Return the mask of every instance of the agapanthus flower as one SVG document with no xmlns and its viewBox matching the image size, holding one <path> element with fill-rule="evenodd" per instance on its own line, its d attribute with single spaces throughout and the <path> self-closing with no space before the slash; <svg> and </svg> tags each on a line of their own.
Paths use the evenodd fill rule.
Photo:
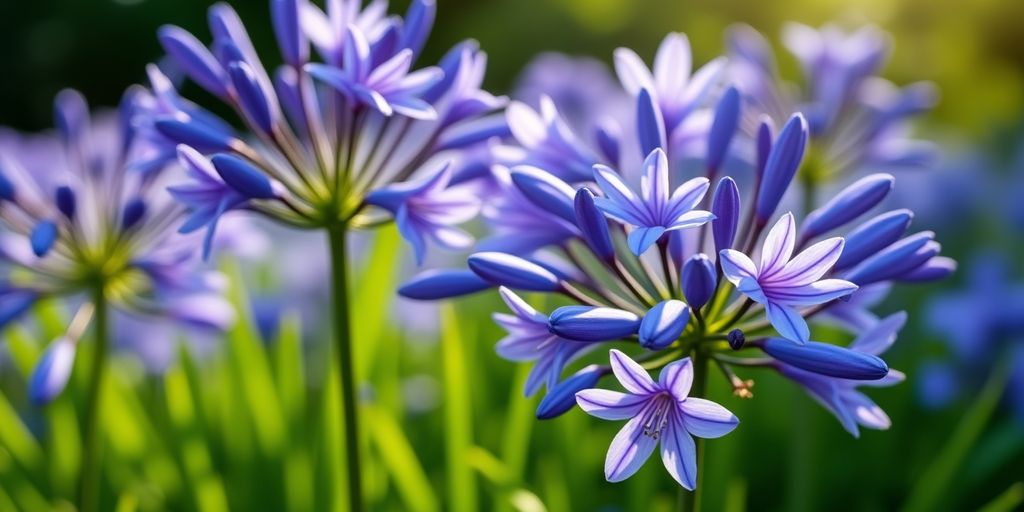
<svg viewBox="0 0 1024 512">
<path fill-rule="evenodd" d="M 931 143 L 909 138 L 908 121 L 932 108 L 938 96 L 934 84 L 919 82 L 901 88 L 878 76 L 890 50 L 890 41 L 886 34 L 871 25 L 847 32 L 836 25 L 826 25 L 818 29 L 795 23 L 784 26 L 782 42 L 800 63 L 804 75 L 798 86 L 785 82 L 779 74 L 770 44 L 756 31 L 747 25 L 735 25 L 727 31 L 729 74 L 745 98 L 745 127 L 754 134 L 760 116 L 766 115 L 779 124 L 796 112 L 802 112 L 807 118 L 814 150 L 803 171 L 804 179 L 818 183 L 860 170 L 870 171 L 928 167 L 934 159 L 937 148 Z"/>
<path fill-rule="evenodd" d="M 386 2 L 363 4 L 361 0 L 329 0 L 325 12 L 306 0 L 272 0 L 270 16 L 283 64 L 271 73 L 265 68 L 235 10 L 218 2 L 208 11 L 212 43 L 208 46 L 180 27 L 163 26 L 157 35 L 170 60 L 193 82 L 233 109 L 244 130 L 239 133 L 226 123 L 185 109 L 174 109 L 176 94 L 154 82 L 154 97 L 167 99 L 151 112 L 155 144 L 176 144 L 191 169 L 192 182 L 176 185 L 175 194 L 194 213 L 182 230 L 214 230 L 219 220 L 230 210 L 247 210 L 300 229 L 319 229 L 327 235 L 331 257 L 332 320 L 345 426 L 349 509 L 363 510 L 357 412 L 353 366 L 348 289 L 348 236 L 352 230 L 377 227 L 393 220 L 421 262 L 429 240 L 448 248 L 464 248 L 473 240 L 455 225 L 470 219 L 480 207 L 479 192 L 489 179 L 476 179 L 489 164 L 491 139 L 509 136 L 507 121 L 499 111 L 506 101 L 481 89 L 487 58 L 471 40 L 456 44 L 436 66 L 417 67 L 418 58 L 432 27 L 436 9 L 435 0 L 412 0 L 405 17 L 387 16 Z"/>
<path fill-rule="evenodd" d="M 436 299 L 500 287 L 507 300 L 513 290 L 560 295 L 571 303 L 546 312 L 517 301 L 512 340 L 523 341 L 513 359 L 533 362 L 535 374 L 572 372 L 575 350 L 600 353 L 611 349 L 612 365 L 581 356 L 584 366 L 557 381 L 550 380 L 536 415 L 552 419 L 578 404 L 598 416 L 631 420 L 611 444 L 605 477 L 616 482 L 635 472 L 661 439 L 666 468 L 686 489 L 696 486 L 692 436 L 715 437 L 731 431 L 737 420 L 703 396 L 708 373 L 722 373 L 738 397 L 751 398 L 751 382 L 736 374 L 757 368 L 779 371 L 820 397 L 829 392 L 824 403 L 852 433 L 850 418 L 864 426 L 885 427 L 884 417 L 856 387 L 896 382 L 886 362 L 878 357 L 895 339 L 894 319 L 881 320 L 869 310 L 898 282 L 922 282 L 949 276 L 956 264 L 942 255 L 932 232 L 907 233 L 913 216 L 906 209 L 875 213 L 897 180 L 888 174 L 871 174 L 837 192 L 833 198 L 795 213 L 783 206 L 815 143 L 807 120 L 799 112 L 787 117 L 780 131 L 766 120 L 751 135 L 739 128 L 748 107 L 740 99 L 741 84 L 714 81 L 695 104 L 665 89 L 621 49 L 620 75 L 634 98 L 634 111 L 614 120 L 620 129 L 577 134 L 551 101 L 542 99 L 539 112 L 516 102 L 507 111 L 513 139 L 494 167 L 492 202 L 507 205 L 508 216 L 487 217 L 489 227 L 507 243 L 469 255 L 468 266 L 475 279 L 463 269 L 432 270 L 405 285 L 400 292 L 412 298 Z M 671 35 L 656 59 L 654 75 L 665 74 L 665 84 L 686 81 L 669 75 L 684 53 L 682 39 Z M 815 327 L 821 320 L 840 324 L 854 343 L 820 343 Z M 704 119 L 685 145 L 668 132 L 681 115 L 676 131 L 694 128 L 686 119 Z M 753 147 L 753 176 L 743 167 L 722 164 Z M 629 394 L 615 394 L 601 389 L 601 380 L 614 372 Z M 670 386 L 670 375 L 692 372 L 695 385 Z M 646 372 L 660 369 L 664 378 L 655 385 Z M 695 174 L 690 164 L 696 154 L 703 156 Z M 709 416 L 718 417 L 717 429 L 707 429 Z M 691 154 L 695 140 L 704 149 Z"/>
<path fill-rule="evenodd" d="M 34 372 L 28 389 L 33 401 L 41 404 L 53 400 L 67 384 L 79 342 L 96 315 L 107 315 L 106 305 L 132 317 L 168 319 L 178 325 L 220 330 L 233 322 L 235 311 L 220 295 L 224 280 L 218 273 L 203 268 L 194 237 L 178 233 L 178 224 L 187 217 L 186 209 L 173 201 L 165 186 L 177 173 L 169 168 L 174 158 L 157 159 L 158 152 L 139 136 L 136 119 L 141 92 L 134 88 L 127 92 L 119 111 L 94 122 L 83 97 L 75 91 L 63 91 L 56 98 L 57 134 L 0 143 L 0 180 L 3 184 L 0 218 L 5 228 L 0 248 L 4 276 L 0 299 L 0 326 L 16 319 L 39 300 L 52 297 L 66 298 L 78 311 L 64 335 L 50 345 Z"/>
</svg>

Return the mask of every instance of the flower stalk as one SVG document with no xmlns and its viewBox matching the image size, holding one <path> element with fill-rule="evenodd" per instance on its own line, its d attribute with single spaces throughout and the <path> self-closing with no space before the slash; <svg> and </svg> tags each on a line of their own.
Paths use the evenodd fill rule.
<svg viewBox="0 0 1024 512">
<path fill-rule="evenodd" d="M 334 350 L 337 363 L 340 388 L 342 420 L 345 435 L 344 450 L 346 456 L 348 509 L 355 512 L 363 510 L 360 457 L 359 424 L 356 383 L 353 360 L 348 289 L 348 279 L 347 226 L 341 224 L 327 229 L 331 256 L 333 333 L 334 339 Z"/>
<path fill-rule="evenodd" d="M 101 401 L 107 363 L 106 361 L 109 343 L 107 303 L 103 285 L 97 287 L 93 295 L 93 316 L 95 344 L 86 399 L 82 463 L 80 473 L 78 507 L 81 512 L 91 512 L 99 510 L 100 487 L 102 470 L 101 459 L 103 438 L 100 433 Z"/>
</svg>

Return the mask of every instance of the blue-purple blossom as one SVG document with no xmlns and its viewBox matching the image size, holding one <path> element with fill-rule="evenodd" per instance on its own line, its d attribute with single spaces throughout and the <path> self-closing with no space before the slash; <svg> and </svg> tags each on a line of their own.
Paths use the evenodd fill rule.
<svg viewBox="0 0 1024 512">
<path fill-rule="evenodd" d="M 739 421 L 733 414 L 719 404 L 702 398 L 689 396 L 694 377 L 692 362 L 688 357 L 669 364 L 662 369 L 656 383 L 640 365 L 623 353 L 613 348 L 610 352 L 611 368 L 626 393 L 597 389 L 582 390 L 576 394 L 577 404 L 588 414 L 604 420 L 629 420 L 612 441 L 605 462 L 605 478 L 611 482 L 619 482 L 633 475 L 646 461 L 660 443 L 662 461 L 670 475 L 684 488 L 694 490 L 697 484 L 697 461 L 694 437 L 717 438 L 725 435 L 735 429 Z"/>
<path fill-rule="evenodd" d="M 729 249 L 721 251 L 721 262 L 724 275 L 742 293 L 752 300 L 764 306 L 768 317 L 774 327 L 784 337 L 802 344 L 808 340 L 810 332 L 806 322 L 797 308 L 822 304 L 850 294 L 857 290 L 857 285 L 841 279 L 822 279 L 842 254 L 844 242 L 842 238 L 833 238 L 816 243 L 794 256 L 796 237 L 796 227 L 792 214 L 787 213 L 775 225 L 766 236 L 758 265 L 741 252 Z"/>
<path fill-rule="evenodd" d="M 613 169 L 600 165 L 594 166 L 594 178 L 607 197 L 596 199 L 596 205 L 610 216 L 633 227 L 628 238 L 629 248 L 638 256 L 645 252 L 667 232 L 701 226 L 714 218 L 710 212 L 694 209 L 702 200 L 709 187 L 707 178 L 694 178 L 682 184 L 674 190 L 670 190 L 667 157 L 661 149 L 656 149 L 644 160 L 640 194 L 636 194 Z"/>
</svg>

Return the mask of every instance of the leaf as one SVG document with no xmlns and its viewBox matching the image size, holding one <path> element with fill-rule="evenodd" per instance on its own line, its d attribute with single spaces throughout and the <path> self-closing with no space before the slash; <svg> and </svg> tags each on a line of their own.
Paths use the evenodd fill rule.
<svg viewBox="0 0 1024 512">
<path fill-rule="evenodd" d="M 467 364 L 457 316 L 453 306 L 448 303 L 441 305 L 441 341 L 442 363 L 441 367 L 444 391 L 445 442 L 446 452 L 446 470 L 448 489 L 449 509 L 455 512 L 472 512 L 478 510 L 476 482 L 472 469 L 467 463 L 469 451 L 473 444 L 470 387 L 467 377 Z"/>
<path fill-rule="evenodd" d="M 979 510 L 979 512 L 1010 512 L 1017 509 L 1024 501 L 1024 482 L 1017 482 L 1009 487 L 1009 488 Z"/>
<path fill-rule="evenodd" d="M 378 407 L 365 407 L 364 412 L 367 423 L 374 426 L 370 431 L 371 440 L 381 456 L 382 461 L 393 478 L 405 504 L 404 510 L 428 512 L 439 510 L 438 501 L 428 478 L 409 441 L 406 437 L 396 419 Z"/>
</svg>

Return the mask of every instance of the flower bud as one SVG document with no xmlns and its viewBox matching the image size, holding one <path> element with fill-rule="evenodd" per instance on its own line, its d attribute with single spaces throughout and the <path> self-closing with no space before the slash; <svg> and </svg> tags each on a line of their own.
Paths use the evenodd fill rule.
<svg viewBox="0 0 1024 512">
<path fill-rule="evenodd" d="M 575 223 L 579 228 L 587 244 L 598 257 L 609 262 L 615 258 L 615 250 L 610 236 L 607 219 L 604 213 L 596 207 L 593 194 L 588 188 L 582 188 L 576 192 L 574 204 L 575 208 Z"/>
<path fill-rule="evenodd" d="M 648 155 L 656 149 L 665 148 L 665 126 L 659 107 L 654 102 L 649 90 L 641 89 L 637 99 L 637 127 L 642 155 Z"/>
<path fill-rule="evenodd" d="M 137 224 L 144 217 L 147 210 L 147 206 L 145 202 L 142 198 L 133 198 L 125 204 L 122 214 L 122 229 L 129 229 Z"/>
<path fill-rule="evenodd" d="M 157 131 L 167 138 L 176 143 L 180 143 L 191 147 L 202 153 L 207 153 L 231 150 L 237 139 L 230 133 L 213 126 L 195 120 L 185 121 L 168 117 L 155 120 L 154 125 Z"/>
<path fill-rule="evenodd" d="M 209 92 L 223 98 L 228 96 L 225 73 L 220 64 L 203 44 L 190 33 L 179 27 L 171 25 L 164 25 L 158 31 L 158 38 L 165 51 L 182 70 L 196 83 Z"/>
<path fill-rule="evenodd" d="M 649 310 L 642 320 L 639 329 L 639 341 L 642 346 L 650 350 L 660 350 L 669 346 L 677 340 L 685 328 L 689 320 L 690 310 L 686 303 L 678 300 L 668 300 L 659 303 Z"/>
<path fill-rule="evenodd" d="M 471 294 L 488 288 L 492 286 L 472 271 L 459 269 L 431 269 L 418 274 L 399 288 L 398 294 L 406 298 L 420 300 L 437 300 Z"/>
<path fill-rule="evenodd" d="M 957 269 L 957 262 L 950 258 L 941 256 L 937 256 L 930 259 L 923 264 L 899 277 L 899 281 L 910 282 L 929 282 L 943 279 L 951 275 Z"/>
<path fill-rule="evenodd" d="M 822 207 L 810 213 L 804 221 L 804 239 L 809 239 L 841 226 L 853 220 L 877 205 L 892 191 L 895 180 L 890 174 L 873 174 L 860 179 L 841 191 Z"/>
<path fill-rule="evenodd" d="M 469 267 L 477 275 L 493 285 L 506 286 L 515 289 L 531 291 L 556 291 L 559 287 L 559 278 L 552 272 L 537 264 L 507 253 L 495 252 L 479 252 L 470 256 L 467 261 Z"/>
<path fill-rule="evenodd" d="M 550 173 L 541 169 L 532 166 L 520 165 L 511 169 L 510 177 L 517 188 L 530 202 L 542 209 L 571 223 L 576 223 L 576 218 L 573 203 L 575 192 L 572 187 Z"/>
<path fill-rule="evenodd" d="M 761 222 L 766 222 L 772 216 L 794 177 L 803 158 L 808 136 L 808 129 L 807 122 L 800 113 L 793 115 L 783 128 L 778 138 L 771 147 L 765 166 L 764 174 L 756 205 L 756 217 Z"/>
<path fill-rule="evenodd" d="M 564 306 L 557 309 L 550 315 L 548 328 L 553 333 L 559 336 L 570 340 L 591 342 L 615 340 L 631 336 L 636 333 L 640 326 L 642 320 L 636 315 L 627 311 L 606 307 L 582 306 Z"/>
<path fill-rule="evenodd" d="M 909 210 L 902 209 L 889 212 L 880 215 L 860 225 L 846 236 L 843 251 L 833 270 L 839 271 L 853 267 L 884 248 L 898 241 L 910 225 L 913 215 Z"/>
<path fill-rule="evenodd" d="M 64 185 L 57 187 L 55 194 L 55 201 L 57 209 L 69 220 L 73 220 L 76 212 L 76 197 L 74 192 L 69 186 Z"/>
<path fill-rule="evenodd" d="M 298 66 L 308 60 L 309 54 L 308 43 L 300 27 L 299 3 L 295 0 L 271 0 L 271 15 L 274 32 L 284 60 L 288 65 Z"/>
<path fill-rule="evenodd" d="M 724 177 L 716 187 L 711 211 L 716 217 L 711 224 L 716 252 L 732 248 L 739 223 L 741 206 L 739 193 L 735 181 L 730 177 Z"/>
<path fill-rule="evenodd" d="M 228 185 L 244 196 L 250 199 L 272 199 L 278 196 L 274 186 L 267 176 L 243 159 L 232 155 L 219 154 L 214 156 L 210 160 L 217 172 L 224 181 Z"/>
<path fill-rule="evenodd" d="M 742 330 L 738 329 L 734 329 L 728 333 L 727 338 L 728 343 L 730 347 L 734 350 L 740 350 L 744 346 L 745 342 L 745 336 Z"/>
<path fill-rule="evenodd" d="M 716 106 L 714 116 L 708 138 L 707 159 L 706 164 L 709 176 L 716 174 L 725 158 L 730 144 L 738 125 L 740 114 L 740 98 L 739 91 L 734 87 L 729 87 L 724 93 Z"/>
<path fill-rule="evenodd" d="M 267 134 L 271 134 L 278 119 L 280 109 L 276 101 L 276 95 L 271 91 L 265 91 L 251 68 L 246 62 L 238 61 L 231 63 L 228 67 L 228 72 L 237 95 L 240 107 L 247 117 L 262 131 Z"/>
<path fill-rule="evenodd" d="M 576 406 L 576 392 L 595 387 L 604 372 L 599 365 L 591 365 L 582 369 L 570 377 L 565 379 L 549 390 L 538 406 L 536 413 L 537 419 L 551 419 L 559 416 Z"/>
<path fill-rule="evenodd" d="M 759 180 L 763 178 L 766 165 L 773 143 L 773 138 L 774 126 L 770 117 L 763 115 L 759 125 L 756 137 L 756 167 L 755 171 Z"/>
<path fill-rule="evenodd" d="M 683 267 L 682 274 L 682 291 L 687 301 L 692 308 L 699 309 L 709 302 L 717 286 L 717 278 L 715 266 L 705 254 L 699 253 L 690 258 Z"/>
<path fill-rule="evenodd" d="M 16 192 L 14 185 L 6 176 L 4 172 L 0 168 L 0 200 L 9 201 L 14 201 Z"/>
<path fill-rule="evenodd" d="M 876 282 L 899 278 L 904 274 L 913 270 L 938 254 L 940 247 L 938 243 L 933 241 L 934 233 L 930 231 L 925 231 L 908 237 L 895 243 L 866 260 L 860 265 L 844 276 L 845 279 L 861 286 Z"/>
<path fill-rule="evenodd" d="M 29 401 L 38 406 L 46 405 L 56 398 L 65 388 L 74 364 L 76 345 L 73 341 L 62 336 L 50 344 L 34 368 L 28 384 Z"/>
<path fill-rule="evenodd" d="M 772 357 L 789 365 L 814 373 L 839 378 L 857 380 L 877 380 L 886 376 L 889 370 L 885 362 L 878 357 L 864 353 L 829 344 L 810 341 L 802 345 L 795 344 L 791 341 L 780 338 L 770 338 L 763 344 L 763 350 Z"/>
<path fill-rule="evenodd" d="M 602 122 L 595 130 L 595 138 L 599 150 L 604 158 L 614 166 L 618 164 L 620 160 L 621 148 L 621 134 L 618 126 L 612 122 Z"/>
<path fill-rule="evenodd" d="M 56 224 L 50 220 L 41 220 L 33 228 L 30 234 L 30 243 L 34 254 L 39 257 L 45 256 L 55 243 L 58 235 L 58 229 Z"/>
</svg>

